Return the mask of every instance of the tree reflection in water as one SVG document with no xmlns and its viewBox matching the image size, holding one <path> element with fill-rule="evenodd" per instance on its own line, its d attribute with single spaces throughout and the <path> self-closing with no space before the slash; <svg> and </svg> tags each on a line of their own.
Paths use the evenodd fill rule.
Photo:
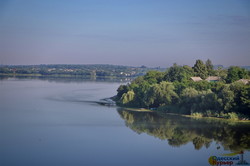
<svg viewBox="0 0 250 166">
<path fill-rule="evenodd" d="M 229 122 L 225 120 L 207 119 L 197 119 L 185 117 L 177 115 L 164 114 L 160 113 L 152 112 L 145 112 L 133 111 L 128 109 L 120 108 L 116 109 L 123 120 L 124 119 L 127 127 L 139 134 L 142 133 L 146 133 L 162 140 L 167 140 L 169 145 L 178 147 L 187 143 L 192 142 L 195 149 L 200 150 L 204 145 L 207 149 L 213 141 L 217 142 L 217 143 L 222 145 L 226 150 L 237 151 L 242 151 L 250 149 L 250 123 L 243 123 Z"/>
</svg>

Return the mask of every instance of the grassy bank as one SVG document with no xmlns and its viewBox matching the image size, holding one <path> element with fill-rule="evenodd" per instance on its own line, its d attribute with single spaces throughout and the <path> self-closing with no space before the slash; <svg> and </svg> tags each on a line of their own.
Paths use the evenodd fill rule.
<svg viewBox="0 0 250 166">
<path fill-rule="evenodd" d="M 133 107 L 127 107 L 123 106 L 118 102 L 116 102 L 118 106 L 124 109 L 129 111 L 144 112 L 155 112 L 159 114 L 164 114 L 175 115 L 192 118 L 199 119 L 208 119 L 221 120 L 231 122 L 243 122 L 250 123 L 250 121 L 249 117 L 246 116 L 241 114 L 233 113 L 235 112 L 227 113 L 214 114 L 208 113 L 204 114 L 199 112 L 193 112 L 190 114 L 184 114 L 180 108 L 173 106 L 164 107 L 160 107 L 156 109 L 139 108 Z M 113 100 L 114 98 L 115 97 L 111 98 Z"/>
</svg>

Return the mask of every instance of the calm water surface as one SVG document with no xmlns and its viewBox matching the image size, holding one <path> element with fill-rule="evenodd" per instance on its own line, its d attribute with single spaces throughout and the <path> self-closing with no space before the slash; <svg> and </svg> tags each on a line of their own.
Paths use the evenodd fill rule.
<svg viewBox="0 0 250 166">
<path fill-rule="evenodd" d="M 210 165 L 208 159 L 212 156 L 220 157 L 224 154 L 230 154 L 239 159 L 243 158 L 246 162 L 250 163 L 250 125 L 246 123 L 242 124 L 230 123 L 222 121 L 204 120 L 186 118 L 178 116 L 159 114 L 151 112 L 137 112 L 115 107 L 102 106 L 95 103 L 101 99 L 115 95 L 120 82 L 104 81 L 77 80 L 25 79 L 11 79 L 0 80 L 0 166 L 90 166 L 94 165 L 103 166 L 123 166 L 121 165 L 131 166 L 196 165 Z M 237 160 L 234 164 L 241 161 Z M 242 152 L 245 154 L 238 154 Z"/>
</svg>

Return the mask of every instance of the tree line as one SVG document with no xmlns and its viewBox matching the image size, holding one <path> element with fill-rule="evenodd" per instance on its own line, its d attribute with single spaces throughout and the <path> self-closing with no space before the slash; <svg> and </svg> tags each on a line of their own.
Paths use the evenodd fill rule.
<svg viewBox="0 0 250 166">
<path fill-rule="evenodd" d="M 116 100 L 118 105 L 129 107 L 133 107 L 153 109 L 160 111 L 198 116 L 211 116 L 228 118 L 233 119 L 248 119 L 250 116 L 250 86 L 248 80 L 250 77 L 250 72 L 243 68 L 236 66 L 232 66 L 227 69 L 219 68 L 215 70 L 211 61 L 212 60 L 207 60 L 205 63 L 201 60 L 197 60 L 193 67 L 187 66 L 188 65 L 180 66 L 175 64 L 164 72 L 156 71 L 149 71 L 143 76 L 138 77 L 126 85 L 121 85 L 117 90 Z M 209 76 L 216 76 L 221 79 L 214 82 L 210 82 L 205 79 Z M 189 79 L 194 76 L 199 77 L 204 80 L 196 81 Z M 238 81 L 241 79 L 247 79 L 243 81 Z"/>
<path fill-rule="evenodd" d="M 56 65 L 50 64 L 52 65 L 4 65 L 0 66 L 0 75 L 27 75 L 48 76 L 54 75 L 61 76 L 66 75 L 82 77 L 134 77 L 138 76 L 143 75 L 149 70 L 153 68 L 147 68 L 146 66 L 136 67 L 127 66 L 115 65 L 95 64 L 91 65 L 82 65 L 60 64 L 54 64 Z M 156 70 L 160 70 L 162 69 L 158 69 Z"/>
</svg>

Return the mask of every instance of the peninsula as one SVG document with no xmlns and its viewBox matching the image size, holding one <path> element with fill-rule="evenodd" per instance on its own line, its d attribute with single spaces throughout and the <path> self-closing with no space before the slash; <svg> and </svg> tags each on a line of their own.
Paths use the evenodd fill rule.
<svg viewBox="0 0 250 166">
<path fill-rule="evenodd" d="M 117 104 L 121 106 L 140 108 L 145 108 L 157 111 L 161 111 L 169 113 L 173 113 L 189 115 L 199 117 L 216 117 L 237 120 L 249 120 L 250 114 L 250 71 L 246 69 L 236 66 L 232 66 L 226 69 L 219 68 L 214 69 L 212 62 L 208 59 L 205 63 L 201 60 L 197 60 L 193 67 L 187 66 L 188 65 L 180 66 L 175 64 L 164 72 L 156 71 L 148 71 L 144 76 L 140 76 L 133 80 L 132 82 L 125 85 L 121 85 L 117 90 L 117 94 L 114 98 Z"/>
</svg>

